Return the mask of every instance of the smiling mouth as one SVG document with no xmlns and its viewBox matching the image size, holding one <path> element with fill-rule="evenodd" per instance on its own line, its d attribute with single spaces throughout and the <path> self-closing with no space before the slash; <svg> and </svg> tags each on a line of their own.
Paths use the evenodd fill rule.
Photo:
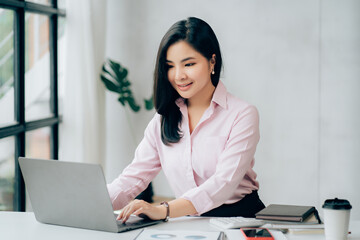
<svg viewBox="0 0 360 240">
<path fill-rule="evenodd" d="M 187 83 L 189 84 L 178 85 L 178 87 L 183 88 L 188 86 L 192 84 L 193 83 Z"/>
</svg>

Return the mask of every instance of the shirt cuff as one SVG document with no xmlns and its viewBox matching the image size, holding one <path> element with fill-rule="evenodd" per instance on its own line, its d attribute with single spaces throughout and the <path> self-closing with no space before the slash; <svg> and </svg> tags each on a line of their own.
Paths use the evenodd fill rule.
<svg viewBox="0 0 360 240">
<path fill-rule="evenodd" d="M 107 184 L 107 187 L 110 198 L 113 208 L 113 210 L 119 210 L 126 206 L 133 198 L 131 197 L 131 193 L 125 194 L 127 193 L 121 192 L 119 192 L 119 188 L 114 187 L 112 184 Z"/>
<path fill-rule="evenodd" d="M 195 188 L 196 189 L 192 189 L 182 195 L 181 198 L 183 198 L 190 201 L 193 205 L 197 212 L 196 216 L 197 215 L 200 215 L 211 210 L 213 208 L 214 204 L 212 200 L 208 194 L 204 191 L 199 191 Z"/>
</svg>

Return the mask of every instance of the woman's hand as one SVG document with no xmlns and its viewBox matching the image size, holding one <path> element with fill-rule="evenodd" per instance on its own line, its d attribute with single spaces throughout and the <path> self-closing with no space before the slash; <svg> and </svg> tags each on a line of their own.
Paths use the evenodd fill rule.
<svg viewBox="0 0 360 240">
<path fill-rule="evenodd" d="M 150 219 L 155 220 L 165 219 L 166 215 L 166 207 L 161 205 L 159 206 L 155 206 L 145 201 L 136 199 L 123 208 L 121 212 L 117 218 L 117 220 L 121 220 L 124 224 L 129 218 L 131 214 L 138 216 L 143 214 L 150 218 Z"/>
</svg>

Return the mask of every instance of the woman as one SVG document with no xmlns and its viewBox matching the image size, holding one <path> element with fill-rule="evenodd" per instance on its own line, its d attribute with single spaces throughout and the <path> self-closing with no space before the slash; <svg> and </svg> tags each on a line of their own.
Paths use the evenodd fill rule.
<svg viewBox="0 0 360 240">
<path fill-rule="evenodd" d="M 125 222 L 131 214 L 145 215 L 154 220 L 191 215 L 214 216 L 238 216 L 251 217 L 264 207 L 257 193 L 259 185 L 256 179 L 256 174 L 253 170 L 255 149 L 259 139 L 258 114 L 256 108 L 228 93 L 225 87 L 219 79 L 222 66 L 222 59 L 218 41 L 211 27 L 205 21 L 191 17 L 174 24 L 164 36 L 159 46 L 154 77 L 154 102 L 157 113 L 146 128 L 143 139 L 136 150 L 133 162 L 108 187 L 114 209 L 123 209 L 117 218 Z M 175 200 L 155 206 L 141 200 L 132 200 L 148 185 L 162 168 L 176 196 Z"/>
</svg>

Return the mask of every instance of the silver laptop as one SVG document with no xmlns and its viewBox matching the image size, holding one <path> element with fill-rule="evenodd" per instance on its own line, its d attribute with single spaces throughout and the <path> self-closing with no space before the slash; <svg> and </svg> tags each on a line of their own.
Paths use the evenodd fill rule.
<svg viewBox="0 0 360 240">
<path fill-rule="evenodd" d="M 121 232 L 139 228 L 155 224 L 160 222 L 133 216 L 123 225 L 121 221 L 117 221 L 113 211 L 104 176 L 101 166 L 97 164 L 91 164 L 26 158 L 20 157 L 19 162 L 36 219 L 42 223 L 97 230 L 112 232 Z"/>
</svg>

